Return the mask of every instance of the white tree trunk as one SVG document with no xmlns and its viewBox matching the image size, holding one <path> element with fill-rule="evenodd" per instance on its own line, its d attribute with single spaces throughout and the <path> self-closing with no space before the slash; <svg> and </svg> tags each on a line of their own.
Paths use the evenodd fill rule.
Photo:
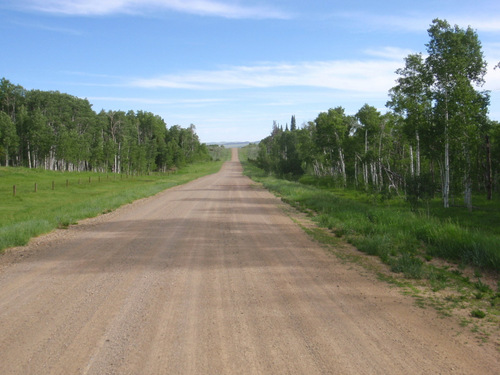
<svg viewBox="0 0 500 375">
<path fill-rule="evenodd" d="M 344 156 L 341 148 L 339 146 L 339 152 L 340 164 L 343 181 L 343 186 L 346 187 L 346 176 L 345 165 Z"/>
<path fill-rule="evenodd" d="M 383 173 L 383 166 L 382 161 L 383 160 L 379 159 L 378 166 L 378 180 L 379 186 L 383 186 L 384 182 Z"/>
<path fill-rule="evenodd" d="M 32 167 L 31 154 L 30 148 L 30 144 L 28 140 L 27 144 L 28 156 L 28 166 L 31 170 Z"/>
<path fill-rule="evenodd" d="M 120 174 L 121 171 L 121 143 L 122 142 L 118 143 L 118 170 Z"/>
<path fill-rule="evenodd" d="M 370 169 L 372 178 L 372 184 L 375 186 L 379 185 L 378 184 L 378 180 L 377 167 L 375 163 L 371 163 L 370 165 Z"/>
</svg>

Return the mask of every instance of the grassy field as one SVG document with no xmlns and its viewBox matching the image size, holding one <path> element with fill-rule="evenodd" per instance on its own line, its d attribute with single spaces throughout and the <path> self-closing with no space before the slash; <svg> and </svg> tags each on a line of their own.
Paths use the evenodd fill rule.
<svg viewBox="0 0 500 375">
<path fill-rule="evenodd" d="M 66 172 L 56 172 L 23 168 L 0 168 L 0 252 L 5 248 L 27 244 L 30 238 L 50 231 L 56 228 L 63 228 L 82 219 L 105 213 L 138 199 L 156 194 L 161 191 L 190 181 L 202 176 L 217 172 L 224 161 L 229 159 L 229 149 L 223 161 L 191 164 L 171 174 L 153 174 L 145 176 L 133 176 L 109 174 Z M 16 191 L 14 196 L 14 185 L 16 185 Z"/>
</svg>

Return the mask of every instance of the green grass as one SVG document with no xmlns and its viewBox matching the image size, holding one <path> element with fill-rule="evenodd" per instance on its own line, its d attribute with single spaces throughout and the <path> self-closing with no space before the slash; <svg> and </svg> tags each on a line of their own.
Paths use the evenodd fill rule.
<svg viewBox="0 0 500 375">
<path fill-rule="evenodd" d="M 462 320 L 464 326 L 476 322 L 474 326 L 480 339 L 487 341 L 490 333 L 498 332 L 500 319 L 500 282 L 498 278 L 500 251 L 500 236 L 495 221 L 498 217 L 498 202 L 482 202 L 478 198 L 473 214 L 468 213 L 465 208 L 453 207 L 448 211 L 440 207 L 439 202 L 431 202 L 430 206 L 415 211 L 400 197 L 382 201 L 378 198 L 360 191 L 350 190 L 338 190 L 323 181 L 321 187 L 273 178 L 243 159 L 244 173 L 259 182 L 286 202 L 304 212 L 319 224 L 316 228 L 304 227 L 305 231 L 320 243 L 326 246 L 340 259 L 351 261 L 377 273 L 380 279 L 402 288 L 403 293 L 413 296 L 417 306 L 434 308 L 442 316 L 455 316 Z M 372 258 L 344 248 L 343 241 L 350 243 L 366 254 L 378 256 L 387 266 L 381 265 Z M 451 262 L 437 262 L 435 258 L 444 258 Z M 489 285 L 482 280 L 487 272 Z M 497 286 L 490 286 L 496 278 Z M 469 319 L 463 319 L 464 313 L 468 315 Z M 475 267 L 470 269 L 467 264 Z"/>
<path fill-rule="evenodd" d="M 260 182 L 268 189 L 280 196 L 282 200 L 304 211 L 313 212 L 314 219 L 323 227 L 330 229 L 337 237 L 342 237 L 362 251 L 379 257 L 396 271 L 415 278 L 426 277 L 423 261 L 436 257 L 485 269 L 500 271 L 500 226 L 497 222 L 500 209 L 493 203 L 483 211 L 479 210 L 471 214 L 464 208 L 458 213 L 458 207 L 446 212 L 442 209 L 436 207 L 414 211 L 400 198 L 381 201 L 366 193 L 350 190 L 339 190 L 326 185 L 315 186 L 311 183 L 304 184 L 270 177 L 250 163 L 243 161 L 245 174 Z"/>
<path fill-rule="evenodd" d="M 500 203 L 498 198 L 488 201 L 484 195 L 475 195 L 473 199 L 474 210 L 471 212 L 464 208 L 462 200 L 455 200 L 451 207 L 444 209 L 440 200 L 436 199 L 431 202 L 429 212 L 431 216 L 446 221 L 451 221 L 463 227 L 474 230 L 476 229 L 500 236 Z"/>
<path fill-rule="evenodd" d="M 0 252 L 5 248 L 24 245 L 33 237 L 50 231 L 56 228 L 64 228 L 81 220 L 111 211 L 123 205 L 144 197 L 150 196 L 174 186 L 186 183 L 199 177 L 217 172 L 224 161 L 229 159 L 228 152 L 223 161 L 198 163 L 192 164 L 180 169 L 175 173 L 158 173 L 142 176 L 133 176 L 109 174 L 46 171 L 23 168 L 10 168 L 0 167 Z M 16 195 L 13 194 L 13 185 L 16 185 Z M 35 182 L 38 186 L 35 193 Z M 51 189 L 54 182 L 54 190 Z"/>
</svg>

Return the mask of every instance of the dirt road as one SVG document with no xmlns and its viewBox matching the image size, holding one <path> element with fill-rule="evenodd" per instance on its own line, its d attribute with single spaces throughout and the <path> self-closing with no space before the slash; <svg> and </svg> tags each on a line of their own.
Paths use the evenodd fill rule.
<svg viewBox="0 0 500 375">
<path fill-rule="evenodd" d="M 0 374 L 377 374 L 499 374 L 500 368 L 499 354 L 495 349 L 470 342 L 466 332 L 459 336 L 453 323 L 437 318 L 433 311 L 414 307 L 414 301 L 369 275 L 361 275 L 356 266 L 343 263 L 310 240 L 283 211 L 277 199 L 241 175 L 241 166 L 233 153 L 233 161 L 226 163 L 219 173 L 164 192 L 111 213 L 35 240 L 27 247 L 8 252 L 0 258 Z"/>
</svg>

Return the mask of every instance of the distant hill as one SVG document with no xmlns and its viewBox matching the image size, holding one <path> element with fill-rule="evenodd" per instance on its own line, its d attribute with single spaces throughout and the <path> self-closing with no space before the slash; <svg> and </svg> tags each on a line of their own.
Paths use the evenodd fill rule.
<svg viewBox="0 0 500 375">
<path fill-rule="evenodd" d="M 216 145 L 223 146 L 226 148 L 241 148 L 246 146 L 250 144 L 251 143 L 260 143 L 258 142 L 251 142 L 245 141 L 247 142 L 211 142 L 206 144 L 209 145 Z"/>
</svg>

